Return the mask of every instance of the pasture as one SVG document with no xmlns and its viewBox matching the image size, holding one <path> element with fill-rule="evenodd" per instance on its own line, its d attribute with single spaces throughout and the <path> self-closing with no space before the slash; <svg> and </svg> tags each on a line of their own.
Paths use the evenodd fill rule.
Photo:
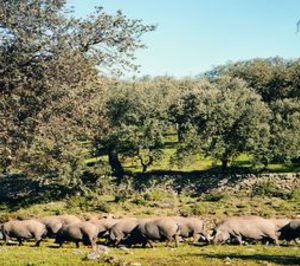
<svg viewBox="0 0 300 266">
<path fill-rule="evenodd" d="M 76 250 L 74 244 L 67 245 L 60 249 L 50 240 L 42 243 L 40 248 L 32 247 L 33 243 L 27 242 L 23 247 L 11 246 L 1 246 L 0 265 L 25 265 L 29 266 L 40 265 L 50 266 L 59 265 L 99 265 L 103 266 L 116 265 L 140 265 L 147 266 L 166 265 L 179 266 L 183 265 L 192 266 L 199 266 L 214 265 L 219 266 L 227 265 L 248 266 L 287 265 L 295 266 L 300 264 L 300 247 L 293 244 L 289 247 L 262 246 L 260 245 L 238 246 L 194 246 L 181 243 L 178 248 L 168 248 L 161 244 L 156 245 L 153 249 L 136 247 L 129 250 L 129 254 L 117 248 L 110 248 L 108 253 L 100 255 L 99 260 L 91 260 L 87 259 L 87 255 L 91 252 L 91 249 L 83 246 Z"/>
<path fill-rule="evenodd" d="M 300 238 L 298 220 L 300 216 L 300 59 L 289 55 L 289 59 L 282 58 L 282 51 L 290 51 L 292 39 L 286 37 L 291 27 L 278 27 L 277 23 L 294 23 L 287 19 L 281 19 L 283 6 L 262 12 L 251 12 L 247 10 L 264 10 L 259 0 L 252 8 L 235 4 L 221 7 L 219 2 L 214 8 L 197 6 L 209 1 L 195 1 L 189 6 L 183 1 L 172 1 L 172 8 L 149 1 L 139 5 L 133 4 L 131 12 L 126 11 L 131 4 L 123 1 L 108 1 L 112 8 L 87 6 L 96 1 L 46 0 L 29 0 L 25 1 L 0 1 L 0 245 L 0 265 L 34 265 L 181 266 L 232 265 L 243 266 L 300 265 L 300 245 L 296 241 L 287 247 L 288 240 Z M 152 54 L 152 48 L 146 61 L 138 51 L 147 47 L 150 39 L 144 37 L 150 33 L 161 38 L 156 43 L 161 54 Z M 97 238 L 107 237 L 113 247 L 103 247 L 104 239 L 98 239 L 97 251 L 82 245 L 78 249 L 71 242 L 59 249 L 58 244 L 71 239 L 76 243 L 88 240 L 95 250 Z M 131 245 L 135 241 L 144 244 L 154 240 L 161 241 L 152 248 L 117 248 L 119 243 Z M 26 241 L 23 247 L 10 240 L 35 239 L 37 246 L 45 236 L 57 238 L 43 240 L 40 247 L 33 247 L 34 241 Z M 201 236 L 207 245 L 189 243 L 191 237 Z M 166 247 L 163 241 L 182 241 L 178 247 Z M 277 244 L 280 239 L 282 246 L 263 245 L 265 240 Z M 72 214 L 70 219 L 58 218 L 59 214 Z M 237 218 L 222 220 L 231 216 L 261 216 Z M 211 19 L 218 23 L 218 31 L 212 27 Z M 242 21 L 251 22 L 251 33 Z M 220 9 L 228 18 L 215 14 Z M 259 34 L 265 24 L 272 26 Z M 168 31 L 174 27 L 176 38 Z M 272 49 L 279 43 L 283 50 Z M 208 14 L 206 21 L 196 21 Z M 276 41 L 269 34 L 276 31 Z M 253 41 L 261 37 L 256 48 Z M 239 53 L 248 47 L 250 53 Z M 242 61 L 229 61 L 229 56 Z M 201 33 L 208 26 L 206 37 Z M 291 12 L 285 16 L 296 19 Z M 213 38 L 215 32 L 223 39 Z M 261 23 L 268 17 L 271 23 Z M 126 12 L 138 17 L 131 19 Z M 277 225 L 282 217 L 285 224 Z M 289 42 L 284 47 L 280 40 Z M 229 18 L 238 20 L 225 23 Z M 262 47 L 269 53 L 259 52 Z M 242 246 L 233 245 L 237 240 Z M 194 20 L 191 14 L 197 10 Z M 243 31 L 232 32 L 228 28 Z M 117 218 L 98 221 L 108 217 Z M 130 217 L 134 219 L 115 220 Z M 150 221 L 142 218 L 155 218 Z M 300 10 L 295 6 L 291 10 Z M 189 14 L 186 20 L 183 14 Z M 278 35 L 284 29 L 284 35 Z"/>
<path fill-rule="evenodd" d="M 151 266 L 162 265 L 204 265 L 236 265 L 240 266 L 269 265 L 300 265 L 300 246 L 293 243 L 289 247 L 283 246 L 265 246 L 260 244 L 243 246 L 228 245 L 218 246 L 209 245 L 204 247 L 199 244 L 193 245 L 181 242 L 178 248 L 165 247 L 165 244 L 157 243 L 153 249 L 147 248 L 134 247 L 126 251 L 116 248 L 109 248 L 108 254 L 99 253 L 100 257 L 96 260 L 89 260 L 88 255 L 93 250 L 82 245 L 77 250 L 74 243 L 69 243 L 58 249 L 54 241 L 48 239 L 41 242 L 41 247 L 33 247 L 34 243 L 30 241 L 24 242 L 25 245 L 20 247 L 15 244 L 0 247 L 0 265 L 74 265 L 116 265 L 147 265 Z M 215 201 L 210 201 L 204 199 L 181 196 L 175 205 L 167 204 L 168 195 L 153 194 L 157 197 L 141 206 L 128 199 L 123 202 L 116 203 L 112 196 L 103 196 L 100 201 L 110 205 L 111 212 L 121 216 L 151 217 L 166 215 L 178 215 L 182 211 L 189 215 L 197 214 L 205 219 L 208 223 L 208 227 L 212 228 L 210 222 L 215 218 L 220 219 L 228 215 L 239 215 L 256 214 L 266 217 L 282 217 L 294 215 L 299 213 L 299 198 L 297 197 L 288 200 L 258 196 L 251 200 L 244 196 L 226 196 Z M 68 201 L 55 201 L 48 203 L 36 204 L 15 210 L 11 210 L 6 206 L 2 206 L 0 219 L 17 218 L 26 219 L 34 217 L 58 213 L 73 213 L 86 218 L 101 213 L 91 206 L 75 205 L 76 197 Z M 102 244 L 101 240 L 98 244 Z"/>
</svg>

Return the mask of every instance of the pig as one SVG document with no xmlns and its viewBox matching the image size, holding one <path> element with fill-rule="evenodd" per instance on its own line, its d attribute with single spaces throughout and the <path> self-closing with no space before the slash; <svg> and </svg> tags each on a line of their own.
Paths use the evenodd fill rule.
<svg viewBox="0 0 300 266">
<path fill-rule="evenodd" d="M 103 237 L 107 235 L 109 231 L 114 225 L 120 221 L 120 219 L 106 218 L 107 219 L 103 219 L 97 220 L 98 219 L 93 219 L 88 222 L 90 222 L 97 226 L 98 230 L 98 237 Z"/>
<path fill-rule="evenodd" d="M 287 218 L 282 218 L 276 219 L 272 218 L 274 219 L 269 219 L 270 221 L 274 223 L 277 229 L 279 230 L 286 225 L 292 220 Z"/>
<path fill-rule="evenodd" d="M 96 244 L 98 232 L 97 226 L 90 222 L 77 222 L 79 223 L 74 223 L 66 225 L 63 225 L 61 229 L 57 232 L 55 243 L 59 244 L 60 247 L 62 247 L 64 242 L 68 241 L 75 242 L 77 248 L 79 248 L 79 243 L 82 242 L 86 245 L 91 245 L 94 250 L 96 248 Z"/>
<path fill-rule="evenodd" d="M 149 219 L 141 220 L 134 229 L 128 239 L 126 243 L 130 246 L 134 244 L 142 244 L 144 248 L 148 244 L 153 247 L 152 241 L 167 241 L 167 247 L 171 241 L 175 241 L 175 246 L 177 247 L 179 242 L 180 228 L 177 222 L 173 219 L 168 217 L 163 217 L 165 218 Z"/>
<path fill-rule="evenodd" d="M 296 239 L 299 238 L 300 238 L 300 219 L 296 219 L 298 220 L 292 220 L 287 224 L 280 229 L 279 232 L 279 239 L 287 241 L 287 246 L 293 239 L 297 244 Z"/>
<path fill-rule="evenodd" d="M 74 215 L 66 214 L 62 214 L 64 215 L 57 215 L 57 216 L 63 223 L 64 224 L 70 224 L 80 222 L 82 222 L 81 219 Z"/>
<path fill-rule="evenodd" d="M 208 235 L 205 229 L 205 225 L 203 221 L 198 218 L 194 217 L 172 217 L 177 223 L 179 225 L 180 229 L 180 236 L 183 238 L 187 238 L 192 237 L 194 242 L 198 241 L 201 239 L 205 241 L 206 242 L 208 242 Z"/>
<path fill-rule="evenodd" d="M 123 218 L 111 227 L 109 234 L 109 237 L 110 243 L 116 246 L 118 246 L 121 242 L 122 241 L 126 239 L 132 231 L 138 224 L 138 219 L 134 218 Z"/>
<path fill-rule="evenodd" d="M 23 245 L 23 240 L 27 239 L 31 239 L 34 238 L 36 243 L 35 242 L 35 246 L 39 246 L 42 239 L 46 237 L 47 233 L 47 230 L 45 225 L 35 220 L 23 220 L 21 221 L 17 220 L 13 220 L 15 221 L 10 221 L 5 223 L 1 225 L 1 231 L 6 244 L 9 242 L 10 238 L 16 238 L 19 243 L 19 246 Z"/>
<path fill-rule="evenodd" d="M 241 246 L 244 240 L 250 240 L 261 241 L 270 240 L 278 245 L 277 227 L 274 222 L 264 218 L 256 216 L 243 216 L 241 217 L 231 217 L 224 220 L 214 229 L 213 240 L 214 243 L 220 243 L 222 244 L 229 240 L 236 240 Z"/>
<path fill-rule="evenodd" d="M 38 221 L 42 223 L 46 226 L 48 233 L 47 237 L 48 236 L 50 238 L 55 238 L 56 235 L 60 228 L 64 225 L 81 222 L 81 220 L 77 217 L 73 215 L 55 215 L 51 216 L 46 216 L 38 219 Z"/>
</svg>

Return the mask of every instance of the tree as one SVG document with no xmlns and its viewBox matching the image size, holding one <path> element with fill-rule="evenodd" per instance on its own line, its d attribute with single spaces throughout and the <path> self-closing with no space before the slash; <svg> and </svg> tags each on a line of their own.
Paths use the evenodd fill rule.
<svg viewBox="0 0 300 266">
<path fill-rule="evenodd" d="M 225 74 L 237 78 L 243 79 L 249 87 L 253 88 L 257 93 L 261 95 L 264 102 L 269 103 L 279 99 L 300 97 L 299 84 L 300 64 L 300 60 L 288 60 L 278 57 L 265 59 L 255 59 L 247 61 L 242 61 L 233 63 L 223 66 L 219 66 L 205 74 L 212 80 L 213 80 Z"/>
<path fill-rule="evenodd" d="M 192 110 L 193 115 L 190 119 L 190 127 L 188 141 L 183 147 L 192 151 L 204 153 L 205 156 L 210 156 L 222 162 L 222 171 L 226 170 L 230 159 L 232 160 L 241 153 L 245 152 L 255 156 L 257 151 L 268 144 L 269 138 L 269 127 L 268 123 L 269 115 L 269 110 L 261 100 L 260 96 L 246 86 L 246 83 L 239 79 L 235 79 L 228 76 L 224 76 L 219 78 L 210 84 L 205 83 L 196 91 L 192 91 L 183 97 L 184 108 Z"/>
<path fill-rule="evenodd" d="M 272 118 L 270 124 L 271 130 L 271 134 L 270 151 L 272 151 L 272 159 L 278 161 L 285 162 L 289 162 L 300 157 L 300 138 L 299 134 L 300 130 L 300 102 L 295 99 L 284 99 L 275 101 L 271 104 L 272 114 Z"/>
<path fill-rule="evenodd" d="M 158 99 L 161 93 L 160 88 L 153 89 L 151 83 L 142 81 L 137 83 L 121 82 L 115 87 L 111 88 L 108 99 L 106 103 L 106 115 L 108 127 L 104 134 L 100 134 L 95 140 L 95 145 L 98 154 L 106 153 L 114 176 L 121 177 L 125 174 L 121 161 L 119 157 L 128 156 L 132 158 L 136 157 L 142 166 L 143 172 L 147 171 L 147 168 L 157 159 L 162 155 L 161 150 L 163 143 L 163 133 L 166 126 L 163 113 L 158 104 L 163 101 Z"/>
<path fill-rule="evenodd" d="M 193 110 L 189 108 L 192 105 L 184 105 L 182 95 L 185 95 L 186 93 L 190 94 L 191 91 L 196 90 L 199 85 L 203 85 L 201 80 L 200 82 L 196 80 L 190 79 L 185 79 L 183 80 L 177 81 L 175 88 L 171 88 L 172 95 L 172 99 L 169 103 L 168 110 L 168 118 L 170 122 L 174 125 L 177 132 L 177 138 L 180 143 L 184 142 L 188 128 L 190 120 L 193 115 Z"/>
<path fill-rule="evenodd" d="M 26 1 L 1 1 L 0 6 L 0 112 L 1 122 L 0 143 L 1 165 L 5 172 L 16 169 L 30 175 L 38 176 L 42 174 L 52 173 L 52 177 L 61 176 L 60 163 L 66 164 L 66 168 L 72 169 L 68 173 L 76 173 L 75 168 L 81 164 L 77 159 L 82 151 L 84 155 L 86 147 L 80 146 L 80 141 L 92 139 L 96 128 L 99 135 L 99 126 L 104 125 L 101 99 L 106 82 L 100 75 L 109 71 L 114 73 L 137 67 L 133 63 L 135 49 L 144 47 L 141 41 L 141 36 L 145 33 L 154 29 L 153 26 L 144 25 L 141 20 L 131 20 L 120 12 L 115 15 L 110 15 L 104 12 L 102 8 L 97 8 L 94 14 L 85 19 L 75 19 L 68 14 L 65 8 L 65 1 L 28 0 Z M 42 171 L 40 161 L 44 161 Z M 43 153 L 44 160 L 40 159 Z"/>
</svg>

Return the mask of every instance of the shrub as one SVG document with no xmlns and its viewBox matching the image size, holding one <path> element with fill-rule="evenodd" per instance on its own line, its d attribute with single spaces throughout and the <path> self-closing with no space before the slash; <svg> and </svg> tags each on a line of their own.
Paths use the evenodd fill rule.
<svg viewBox="0 0 300 266">
<path fill-rule="evenodd" d="M 201 204 L 200 203 L 196 203 L 190 206 L 185 206 L 179 210 L 180 215 L 186 217 L 195 215 L 198 216 L 206 214 L 207 212 L 206 208 Z"/>
<path fill-rule="evenodd" d="M 280 189 L 277 187 L 276 187 L 275 183 L 269 180 L 267 181 L 265 181 L 261 182 L 255 186 L 252 190 L 252 196 L 259 196 L 276 197 L 284 199 L 287 199 L 289 196 L 289 192 L 285 190 Z"/>
<path fill-rule="evenodd" d="M 80 208 L 82 210 L 87 210 L 89 206 L 90 202 L 88 201 L 86 197 L 80 196 L 71 196 L 73 197 L 69 197 L 66 199 L 66 203 L 69 208 Z"/>
<path fill-rule="evenodd" d="M 123 183 L 119 185 L 116 189 L 115 196 L 115 202 L 124 202 L 129 199 L 131 199 L 135 192 L 135 191 L 129 179 L 127 182 L 128 183 Z"/>
<path fill-rule="evenodd" d="M 295 201 L 300 201 L 300 188 L 296 188 L 294 189 L 290 192 L 290 193 L 288 198 Z"/>
<path fill-rule="evenodd" d="M 147 205 L 147 202 L 142 195 L 138 194 L 135 194 L 133 197 L 132 201 L 131 202 L 137 205 L 139 205 L 143 206 Z"/>
<path fill-rule="evenodd" d="M 198 203 L 197 203 L 193 205 L 192 208 L 192 214 L 195 215 L 200 215 L 198 216 L 206 214 L 206 209 L 202 204 Z"/>
<path fill-rule="evenodd" d="M 156 188 L 152 188 L 146 191 L 143 196 L 146 201 L 162 201 L 167 198 L 169 197 L 169 192 L 164 189 L 160 189 L 162 188 L 154 187 Z"/>
<path fill-rule="evenodd" d="M 179 214 L 182 216 L 187 217 L 192 215 L 192 208 L 189 206 L 185 206 L 181 208 L 180 207 Z"/>
<path fill-rule="evenodd" d="M 203 196 L 203 200 L 210 202 L 217 202 L 221 200 L 224 200 L 229 198 L 229 195 L 227 193 L 219 192 L 212 192 L 208 194 L 206 194 Z"/>
<path fill-rule="evenodd" d="M 66 201 L 67 204 L 69 208 L 79 208 L 79 209 L 84 211 L 95 210 L 107 213 L 111 212 L 111 206 L 106 202 L 100 199 L 99 200 L 99 196 L 95 194 L 90 194 L 92 195 L 82 196 L 77 196 L 69 197 Z"/>
</svg>

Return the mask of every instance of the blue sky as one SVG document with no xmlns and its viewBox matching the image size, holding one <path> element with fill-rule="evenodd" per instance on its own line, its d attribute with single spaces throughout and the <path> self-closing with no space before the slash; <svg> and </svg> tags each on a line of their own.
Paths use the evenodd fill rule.
<svg viewBox="0 0 300 266">
<path fill-rule="evenodd" d="M 160 75 L 170 75 L 178 77 L 193 76 L 210 69 L 215 65 L 224 64 L 230 61 L 249 59 L 258 57 L 263 58 L 278 56 L 286 58 L 295 58 L 300 56 L 300 33 L 296 34 L 296 24 L 300 17 L 300 0 L 68 0 L 68 4 L 74 6 L 76 16 L 84 16 L 93 10 L 93 6 L 103 6 L 107 12 L 113 13 L 117 10 L 121 10 L 130 17 L 143 19 L 145 23 L 158 24 L 156 32 L 149 33 L 143 38 L 148 48 L 137 52 L 137 63 L 141 65 L 141 75 L 149 74 L 153 76 Z"/>
</svg>

